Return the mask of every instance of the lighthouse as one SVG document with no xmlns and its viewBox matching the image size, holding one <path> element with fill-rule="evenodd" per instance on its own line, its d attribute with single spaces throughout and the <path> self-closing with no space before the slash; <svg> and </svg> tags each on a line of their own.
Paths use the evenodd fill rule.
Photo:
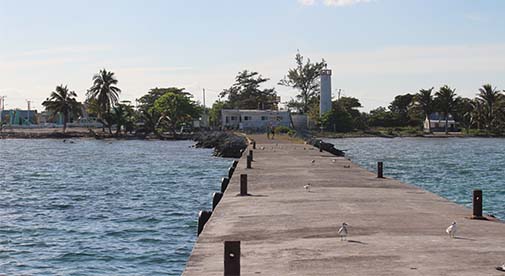
<svg viewBox="0 0 505 276">
<path fill-rule="evenodd" d="M 331 111 L 332 105 L 332 100 L 331 102 L 332 97 L 331 92 L 331 79 L 332 71 L 329 69 L 323 69 L 320 73 L 320 117 L 325 113 L 329 111 Z"/>
</svg>

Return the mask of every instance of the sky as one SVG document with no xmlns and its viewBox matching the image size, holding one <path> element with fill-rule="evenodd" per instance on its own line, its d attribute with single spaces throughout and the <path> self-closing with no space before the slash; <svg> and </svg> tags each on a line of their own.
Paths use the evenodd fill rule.
<svg viewBox="0 0 505 276">
<path fill-rule="evenodd" d="M 231 86 L 237 73 L 246 69 L 258 72 L 271 80 L 265 84 L 266 88 L 275 87 L 282 101 L 288 101 L 298 93 L 292 88 L 276 85 L 293 66 L 297 51 L 314 61 L 325 59 L 333 71 L 332 82 L 333 90 L 342 89 L 342 95 L 358 98 L 364 106 L 362 111 L 368 111 L 379 106 L 387 106 L 397 94 L 417 93 L 421 88 L 439 87 L 446 84 L 454 88 L 459 95 L 473 98 L 483 84 L 489 83 L 505 90 L 505 1 L 501 0 L 216 0 L 146 0 L 142 1 L 114 0 L 101 1 L 19 0 L 0 0 L 0 96 L 5 96 L 5 108 L 27 108 L 26 100 L 31 100 L 31 109 L 42 109 L 41 104 L 59 84 L 66 85 L 77 93 L 79 100 L 83 100 L 92 83 L 92 77 L 102 68 L 113 71 L 119 81 L 118 87 L 122 89 L 121 100 L 135 100 L 155 87 L 183 87 L 193 94 L 195 100 L 202 102 L 202 89 L 206 88 L 206 105 L 210 106 L 218 97 L 219 92 Z"/>
</svg>

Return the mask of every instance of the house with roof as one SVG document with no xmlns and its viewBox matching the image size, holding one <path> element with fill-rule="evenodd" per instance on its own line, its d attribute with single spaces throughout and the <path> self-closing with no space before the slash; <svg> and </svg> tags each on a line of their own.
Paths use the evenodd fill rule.
<svg viewBox="0 0 505 276">
<path fill-rule="evenodd" d="M 433 132 L 445 132 L 446 120 L 445 114 L 443 114 L 439 112 L 436 112 L 431 114 L 430 113 L 429 117 L 427 116 L 424 122 L 424 132 L 429 132 L 431 128 L 432 133 Z M 447 123 L 449 132 L 457 132 L 461 130 L 458 127 L 458 123 L 457 123 L 452 115 L 453 114 L 448 114 Z"/>
<path fill-rule="evenodd" d="M 237 129 L 257 131 L 262 131 L 267 129 L 270 127 L 282 126 L 291 127 L 291 117 L 289 111 L 265 110 L 253 110 L 231 109 L 223 109 L 221 112 L 221 124 L 224 129 Z"/>
</svg>

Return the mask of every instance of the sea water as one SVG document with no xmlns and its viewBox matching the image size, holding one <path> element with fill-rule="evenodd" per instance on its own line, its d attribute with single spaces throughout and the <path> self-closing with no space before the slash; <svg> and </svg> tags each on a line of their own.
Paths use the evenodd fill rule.
<svg viewBox="0 0 505 276">
<path fill-rule="evenodd" d="M 505 139 L 476 138 L 351 138 L 349 139 L 327 139 L 327 142 L 333 143 L 335 147 L 346 151 L 346 155 L 354 162 L 367 169 L 375 172 L 378 161 L 384 161 L 384 175 L 425 189 L 457 203 L 468 207 L 472 207 L 472 193 L 474 189 L 483 189 L 483 196 L 484 212 L 495 216 L 501 219 L 505 219 Z"/>
<path fill-rule="evenodd" d="M 180 275 L 191 252 L 196 237 L 197 215 L 199 210 L 211 208 L 211 194 L 220 189 L 220 180 L 227 172 L 233 160 L 213 157 L 211 150 L 191 148 L 193 141 L 130 141 L 60 140 L 0 140 L 0 275 Z"/>
</svg>

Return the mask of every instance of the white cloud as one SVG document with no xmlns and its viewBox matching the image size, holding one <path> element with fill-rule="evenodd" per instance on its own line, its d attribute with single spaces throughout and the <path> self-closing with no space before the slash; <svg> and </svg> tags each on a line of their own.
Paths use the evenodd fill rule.
<svg viewBox="0 0 505 276">
<path fill-rule="evenodd" d="M 298 2 L 302 5 L 306 6 L 310 6 L 315 4 L 315 0 L 298 0 Z"/>
<path fill-rule="evenodd" d="M 340 7 L 345 6 L 349 6 L 362 3 L 367 3 L 372 1 L 370 0 L 324 0 L 324 4 L 327 6 L 336 6 Z"/>
</svg>

